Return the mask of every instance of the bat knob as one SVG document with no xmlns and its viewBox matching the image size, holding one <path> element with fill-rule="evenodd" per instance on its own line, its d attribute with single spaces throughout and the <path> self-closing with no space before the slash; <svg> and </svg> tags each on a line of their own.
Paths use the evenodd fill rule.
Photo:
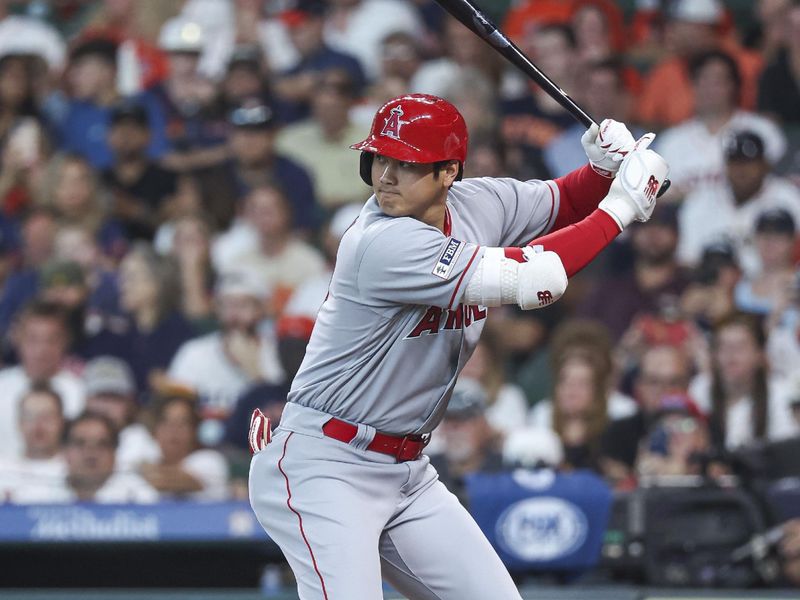
<svg viewBox="0 0 800 600">
<path fill-rule="evenodd" d="M 667 192 L 671 185 L 671 181 L 669 179 L 665 179 L 659 190 L 657 194 L 657 198 L 660 198 L 663 194 Z"/>
</svg>

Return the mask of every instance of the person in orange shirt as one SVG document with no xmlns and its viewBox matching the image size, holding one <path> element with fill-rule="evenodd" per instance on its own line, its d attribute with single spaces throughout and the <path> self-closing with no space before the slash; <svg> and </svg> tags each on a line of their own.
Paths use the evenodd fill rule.
<svg viewBox="0 0 800 600">
<path fill-rule="evenodd" d="M 694 109 L 694 96 L 689 75 L 688 64 L 692 58 L 712 49 L 722 49 L 734 57 L 741 73 L 743 83 L 740 104 L 741 108 L 752 108 L 755 104 L 758 77 L 762 66 L 762 58 L 756 53 L 747 51 L 740 47 L 732 37 L 724 35 L 725 12 L 719 0 L 679 0 L 670 11 L 665 33 L 667 46 L 671 49 L 671 54 L 652 69 L 645 80 L 643 92 L 639 104 L 639 120 L 650 127 L 661 128 L 674 125 L 691 117 Z"/>
</svg>

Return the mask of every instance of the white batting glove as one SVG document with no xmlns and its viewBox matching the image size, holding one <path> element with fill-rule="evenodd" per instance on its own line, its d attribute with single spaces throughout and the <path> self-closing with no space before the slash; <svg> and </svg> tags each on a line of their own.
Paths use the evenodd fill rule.
<svg viewBox="0 0 800 600">
<path fill-rule="evenodd" d="M 622 230 L 634 221 L 646 222 L 650 217 L 655 207 L 658 191 L 667 177 L 669 169 L 665 160 L 655 152 L 646 148 L 650 141 L 646 141 L 645 149 L 634 150 L 622 162 L 617 176 L 614 180 L 606 197 L 599 203 L 599 207 L 611 216 Z"/>
<path fill-rule="evenodd" d="M 252 413 L 250 423 L 248 435 L 248 444 L 250 448 L 251 454 L 256 454 L 265 448 L 271 441 L 271 426 L 270 419 L 264 415 L 260 409 L 256 408 Z"/>
<path fill-rule="evenodd" d="M 605 119 L 598 125 L 593 123 L 580 139 L 592 167 L 599 173 L 607 177 L 613 177 L 618 170 L 621 162 L 633 149 L 636 142 L 624 123 L 618 122 L 611 119 Z"/>
</svg>

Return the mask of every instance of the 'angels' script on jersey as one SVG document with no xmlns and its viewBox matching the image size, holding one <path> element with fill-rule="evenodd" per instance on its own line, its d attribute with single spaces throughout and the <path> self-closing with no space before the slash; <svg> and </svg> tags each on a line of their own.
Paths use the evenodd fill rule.
<svg viewBox="0 0 800 600">
<path fill-rule="evenodd" d="M 406 337 L 406 339 L 418 337 L 423 334 L 437 334 L 440 329 L 447 330 L 459 330 L 469 326 L 474 322 L 485 319 L 487 315 L 487 308 L 479 306 L 469 306 L 461 304 L 456 308 L 450 310 L 430 305 L 422 318 L 410 333 Z"/>
</svg>

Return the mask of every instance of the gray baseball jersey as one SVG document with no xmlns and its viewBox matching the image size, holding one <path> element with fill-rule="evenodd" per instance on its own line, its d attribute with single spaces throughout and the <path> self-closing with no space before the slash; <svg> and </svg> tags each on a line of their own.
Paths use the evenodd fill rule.
<svg viewBox="0 0 800 600">
<path fill-rule="evenodd" d="M 445 233 L 410 217 L 391 217 L 382 213 L 374 196 L 368 200 L 355 223 L 342 238 L 327 299 L 322 306 L 301 367 L 294 380 L 288 400 L 352 422 L 367 424 L 382 432 L 402 434 L 431 432 L 442 418 L 456 377 L 476 346 L 487 314 L 487 308 L 460 304 L 465 288 L 486 247 L 522 245 L 549 230 L 558 214 L 559 190 L 554 181 L 518 181 L 513 179 L 477 178 L 454 183 L 448 195 Z"/>
</svg>

